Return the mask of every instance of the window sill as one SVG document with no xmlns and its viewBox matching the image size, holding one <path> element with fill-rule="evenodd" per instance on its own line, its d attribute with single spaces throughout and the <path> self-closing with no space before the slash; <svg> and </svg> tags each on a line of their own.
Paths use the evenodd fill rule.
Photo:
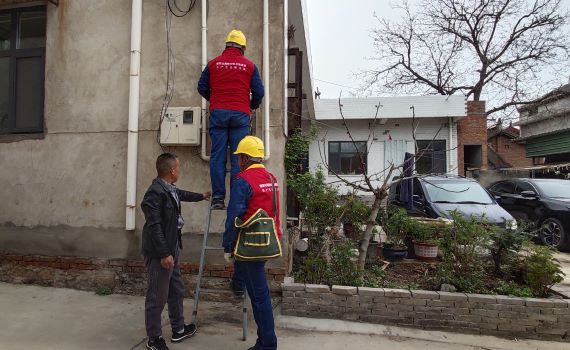
<svg viewBox="0 0 570 350">
<path fill-rule="evenodd" d="M 10 143 L 28 140 L 35 140 L 44 139 L 45 135 L 42 131 L 42 133 L 17 134 L 0 134 L 0 143 Z"/>
</svg>

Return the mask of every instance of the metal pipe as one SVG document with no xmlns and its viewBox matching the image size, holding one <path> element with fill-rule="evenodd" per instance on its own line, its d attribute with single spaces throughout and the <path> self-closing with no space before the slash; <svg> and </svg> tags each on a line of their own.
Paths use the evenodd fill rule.
<svg viewBox="0 0 570 350">
<path fill-rule="evenodd" d="M 448 120 L 449 130 L 449 147 L 448 156 L 449 160 L 448 164 L 449 164 L 448 168 L 448 172 L 451 172 L 453 169 L 453 154 L 452 156 L 453 148 L 453 118 L 449 116 Z"/>
<path fill-rule="evenodd" d="M 264 115 L 263 123 L 265 155 L 265 160 L 270 159 L 270 110 L 269 98 L 270 94 L 269 81 L 269 10 L 268 0 L 264 0 L 263 5 L 263 79 L 265 90 L 265 94 L 263 111 Z"/>
<path fill-rule="evenodd" d="M 131 49 L 130 54 L 131 58 L 130 67 L 129 109 L 128 120 L 128 134 L 127 167 L 126 212 L 126 230 L 135 230 L 136 200 L 137 168 L 138 146 L 138 123 L 140 90 L 140 68 L 142 13 L 142 0 L 132 0 L 132 7 L 131 34 Z"/>
<path fill-rule="evenodd" d="M 202 25 L 201 28 L 202 58 L 202 71 L 204 70 L 207 64 L 207 0 L 201 0 L 201 21 Z M 207 127 L 206 129 L 207 122 L 206 118 L 207 110 L 207 103 L 206 99 L 202 97 L 201 102 L 201 153 L 200 155 L 202 160 L 206 161 L 210 161 L 210 156 L 207 155 Z"/>
<path fill-rule="evenodd" d="M 288 100 L 287 96 L 288 86 L 288 0 L 283 0 L 283 43 L 284 47 L 283 68 L 283 119 L 283 132 L 285 137 L 288 137 Z"/>
</svg>

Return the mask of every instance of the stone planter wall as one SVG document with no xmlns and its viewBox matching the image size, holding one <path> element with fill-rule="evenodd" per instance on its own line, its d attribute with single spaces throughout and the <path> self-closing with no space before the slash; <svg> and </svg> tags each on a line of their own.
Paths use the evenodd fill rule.
<svg viewBox="0 0 570 350">
<path fill-rule="evenodd" d="M 94 291 L 103 287 L 111 289 L 114 294 L 146 295 L 147 275 L 144 262 L 140 260 L 107 259 L 62 257 L 7 255 L 0 255 L 0 282 L 29 284 Z M 213 264 L 205 265 L 203 288 L 216 289 L 228 289 L 230 278 L 233 272 L 233 266 Z M 186 287 L 186 297 L 193 297 L 199 265 L 185 262 L 180 265 Z M 285 269 L 281 268 L 267 268 L 267 277 L 271 292 L 276 294 L 280 292 L 280 284 L 284 281 Z M 226 301 L 234 299 L 230 294 L 203 294 L 204 300 Z"/>
<path fill-rule="evenodd" d="M 494 335 L 513 338 L 514 337 L 570 341 L 570 299 L 549 299 L 519 298 L 503 296 L 411 290 L 334 286 L 287 283 L 282 284 L 283 299 L 282 312 L 285 315 L 318 318 L 330 318 L 429 329 L 437 329 L 467 333 Z"/>
</svg>

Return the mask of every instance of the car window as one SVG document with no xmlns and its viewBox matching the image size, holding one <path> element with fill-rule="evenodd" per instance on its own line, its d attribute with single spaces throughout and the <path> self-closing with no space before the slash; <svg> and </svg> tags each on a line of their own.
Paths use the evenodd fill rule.
<svg viewBox="0 0 570 350">
<path fill-rule="evenodd" d="M 513 194 L 515 191 L 515 186 L 513 182 L 509 181 L 504 181 L 492 186 L 491 191 L 498 193 L 507 194 Z"/>
<path fill-rule="evenodd" d="M 544 196 L 554 198 L 570 198 L 570 180 L 535 180 L 536 185 L 537 185 L 544 195 Z"/>
<path fill-rule="evenodd" d="M 421 197 L 422 198 L 424 198 L 423 192 L 421 188 L 421 186 L 418 180 L 416 178 L 413 183 L 413 195 L 417 195 Z"/>
<path fill-rule="evenodd" d="M 530 183 L 526 182 L 518 182 L 516 185 L 516 194 L 520 194 L 524 191 L 531 191 L 536 193 L 536 191 L 533 186 Z"/>
<path fill-rule="evenodd" d="M 425 189 L 429 197 L 432 202 L 449 203 L 460 203 L 464 202 L 468 203 L 489 204 L 494 204 L 493 200 L 486 190 L 478 183 L 473 181 L 443 181 L 429 182 L 425 181 Z"/>
</svg>

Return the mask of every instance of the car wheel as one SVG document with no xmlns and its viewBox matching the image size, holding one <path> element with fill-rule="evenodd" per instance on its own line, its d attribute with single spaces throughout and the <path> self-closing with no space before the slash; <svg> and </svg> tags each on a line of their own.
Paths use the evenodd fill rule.
<svg viewBox="0 0 570 350">
<path fill-rule="evenodd" d="M 552 218 L 548 218 L 543 221 L 541 226 L 540 239 L 543 244 L 559 249 L 563 248 L 567 239 L 562 224 L 559 220 Z"/>
</svg>

